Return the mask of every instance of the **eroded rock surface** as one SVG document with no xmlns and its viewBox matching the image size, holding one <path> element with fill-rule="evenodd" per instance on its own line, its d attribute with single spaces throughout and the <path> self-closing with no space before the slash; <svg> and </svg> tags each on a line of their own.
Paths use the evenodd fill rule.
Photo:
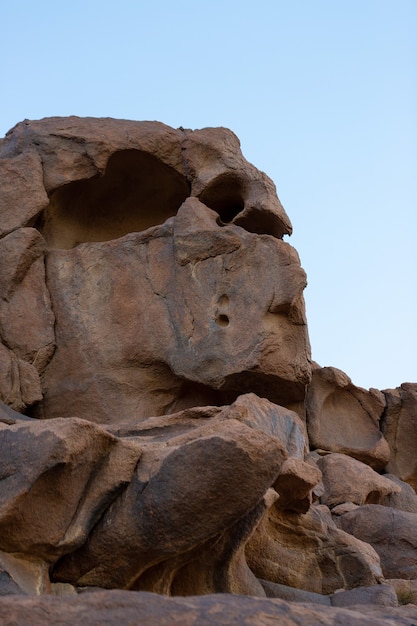
<svg viewBox="0 0 417 626">
<path fill-rule="evenodd" d="M 391 448 L 391 459 L 386 469 L 408 483 L 416 490 L 417 486 L 417 430 L 416 426 L 417 420 L 417 384 L 405 383 L 398 388 L 384 391 L 387 406 L 382 421 L 382 430 Z"/>
<path fill-rule="evenodd" d="M 303 298 L 306 278 L 297 253 L 283 238 L 292 228 L 271 180 L 243 158 L 237 137 L 228 129 L 175 130 L 160 123 L 71 117 L 19 123 L 0 143 L 0 577 L 0 596 L 13 595 L 0 601 L 1 624 L 54 623 L 58 609 L 62 623 L 125 623 L 133 616 L 147 623 L 262 623 L 277 618 L 281 623 L 414 624 L 413 608 L 396 609 L 396 592 L 400 603 L 414 597 L 404 579 L 416 580 L 416 384 L 407 383 L 395 390 L 361 390 L 339 369 L 312 365 Z M 206 595 L 206 599 L 161 599 L 148 591 L 168 596 Z M 264 596 L 312 604 L 297 606 Z M 336 608 L 357 603 L 362 610 Z M 384 576 L 400 581 L 385 585 Z M 128 591 L 93 592 L 104 588 Z"/>
<path fill-rule="evenodd" d="M 386 466 L 390 458 L 390 449 L 379 427 L 379 423 L 385 406 L 384 396 L 380 391 L 372 389 L 368 391 L 353 385 L 349 377 L 341 371 L 332 367 L 314 369 L 312 381 L 309 386 L 306 401 L 307 420 L 310 442 L 315 447 L 333 452 L 347 454 L 369 465 L 375 469 L 380 470 Z"/>
</svg>

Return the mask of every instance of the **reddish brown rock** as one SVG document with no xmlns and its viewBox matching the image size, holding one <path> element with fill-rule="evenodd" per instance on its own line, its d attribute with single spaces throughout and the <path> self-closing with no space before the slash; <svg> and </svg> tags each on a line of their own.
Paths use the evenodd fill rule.
<svg viewBox="0 0 417 626">
<path fill-rule="evenodd" d="M 48 256 L 47 277 L 56 319 L 56 351 L 43 379 L 45 397 L 41 414 L 46 417 L 75 414 L 99 422 L 110 422 L 168 413 L 192 404 L 214 404 L 223 398 L 213 391 L 236 393 L 250 389 L 277 402 L 283 402 L 302 397 L 308 377 L 307 349 L 305 326 L 294 322 L 280 309 L 297 307 L 304 283 L 304 277 L 290 246 L 272 237 L 263 238 L 233 226 L 224 227 L 222 232 L 230 230 L 239 242 L 239 249 L 198 262 L 176 263 L 169 223 L 151 233 L 133 234 L 118 240 L 100 244 L 86 244 L 69 251 L 51 251 Z M 77 388 L 83 389 L 82 395 L 72 393 Z M 205 233 L 205 246 L 211 235 Z"/>
<path fill-rule="evenodd" d="M 313 489 L 320 481 L 322 476 L 320 470 L 314 466 L 294 458 L 289 458 L 285 462 L 275 483 L 274 486 L 280 497 L 275 506 L 280 510 L 299 513 L 306 513 L 313 501 Z"/>
<path fill-rule="evenodd" d="M 18 555 L 0 551 L 0 596 L 9 595 L 29 595 L 34 596 L 51 592 L 51 586 L 49 576 L 49 565 L 45 561 L 34 556 L 28 559 Z"/>
<path fill-rule="evenodd" d="M 116 587 L 172 595 L 209 594 L 219 591 L 264 596 L 266 590 L 299 586 L 298 598 L 324 597 L 340 588 L 370 587 L 352 595 L 385 604 L 379 558 L 372 546 L 337 528 L 327 507 L 311 505 L 318 498 L 334 507 L 342 526 L 366 509 L 355 505 L 391 497 L 395 483 L 374 473 L 368 466 L 382 471 L 389 459 L 390 449 L 379 429 L 381 417 L 392 451 L 392 472 L 414 486 L 413 427 L 414 387 L 385 392 L 359 390 L 339 369 L 317 368 L 304 405 L 306 387 L 311 381 L 311 361 L 303 298 L 306 277 L 295 250 L 281 239 L 292 227 L 269 178 L 244 160 L 237 137 L 227 129 L 176 130 L 159 123 L 71 117 L 19 123 L 0 144 L 0 400 L 0 471 L 0 594 L 56 593 L 72 623 L 105 618 L 92 599 L 86 620 L 74 592 L 81 586 Z M 396 536 L 389 558 L 400 560 L 396 573 L 402 576 L 413 559 L 401 543 L 407 535 L 401 511 L 395 511 Z M 198 621 L 207 609 L 215 621 L 227 610 L 235 621 L 234 606 L 215 598 L 185 617 L 182 604 L 177 613 L 179 623 Z M 109 594 L 105 620 L 127 621 L 132 610 L 124 596 Z M 237 618 L 240 623 L 268 620 L 271 605 L 249 606 L 243 596 Z M 325 476 L 323 482 L 316 463 L 319 449 L 350 454 L 369 466 L 345 457 L 343 467 L 332 467 L 332 453 L 320 460 Z M 149 604 L 141 615 L 146 623 L 164 623 L 165 613 Z M 304 624 L 318 615 L 299 607 L 293 619 Z M 53 604 L 41 604 L 39 613 L 54 624 Z M 7 619 L 25 621 L 23 598 L 20 614 L 9 613 Z M 288 605 L 274 604 L 288 620 L 293 621 Z M 323 619 L 344 621 L 344 612 L 332 612 Z M 36 607 L 33 603 L 29 623 L 36 623 Z M 406 615 L 384 610 L 378 617 Z"/>
<path fill-rule="evenodd" d="M 42 392 L 39 374 L 36 368 L 29 363 L 17 357 L 14 352 L 10 350 L 0 343 L 0 400 L 16 411 L 20 411 L 42 399 Z"/>
<path fill-rule="evenodd" d="M 30 225 L 39 213 L 48 206 L 48 198 L 43 183 L 43 174 L 41 158 L 33 144 L 26 145 L 24 151 L 14 146 L 14 135 L 19 127 L 23 127 L 27 124 L 23 122 L 10 132 L 0 146 L 0 233 L 0 237 L 18 228 Z"/>
<path fill-rule="evenodd" d="M 400 488 L 388 479 L 380 475 L 367 465 L 344 454 L 333 453 L 326 455 L 319 459 L 318 466 L 323 475 L 324 494 L 321 498 L 321 502 L 330 508 L 346 502 L 350 502 L 358 505 L 369 504 L 378 504 L 388 495 L 400 492 Z"/>
<path fill-rule="evenodd" d="M 43 421 L 27 420 L 11 425 L 0 424 L 0 512 L 0 548 L 6 552 L 24 555 L 30 560 L 34 558 L 52 562 L 62 555 L 82 544 L 102 513 L 130 480 L 140 455 L 140 448 L 130 442 L 120 441 L 92 423 L 74 418 Z"/>
<path fill-rule="evenodd" d="M 17 125 L 0 145 L 0 158 L 12 160 L 22 153 L 38 154 L 43 170 L 31 169 L 29 186 L 20 188 L 19 197 L 32 189 L 35 182 L 48 193 L 49 205 L 37 202 L 32 210 L 33 223 L 48 241 L 47 284 L 55 314 L 57 350 L 42 379 L 43 403 L 35 410 L 38 417 L 76 416 L 102 423 L 175 412 L 188 406 L 223 403 L 248 390 L 287 406 L 302 402 L 310 375 L 310 354 L 302 294 L 306 281 L 296 251 L 280 239 L 292 229 L 272 182 L 243 158 L 237 137 L 227 129 L 175 130 L 158 123 L 72 118 L 50 118 Z M 5 316 L 10 320 L 6 332 L 14 345 L 23 334 L 29 317 Z M 51 327 L 47 312 L 29 306 L 41 319 L 30 327 Z M 36 351 L 40 370 L 47 364 L 52 352 Z M 32 364 L 34 347 L 18 345 Z M 13 186 L 13 171 L 5 167 L 4 174 Z M 20 288 L 18 311 L 28 293 Z M 28 224 L 23 219 L 14 228 Z M 37 290 L 32 283 L 30 297 Z"/>
<path fill-rule="evenodd" d="M 395 579 L 388 579 L 386 582 L 392 586 L 395 590 L 397 595 L 398 601 L 400 605 L 412 604 L 417 605 L 417 580 Z"/>
<path fill-rule="evenodd" d="M 341 588 L 375 585 L 383 579 L 378 555 L 372 547 L 349 534 L 338 529 L 332 519 L 329 509 L 323 506 L 314 506 L 304 515 L 279 511 L 276 506 L 272 506 L 268 514 L 261 522 L 247 545 L 246 552 L 248 564 L 258 578 L 317 593 L 330 594 Z"/>
<path fill-rule="evenodd" d="M 212 568 L 197 566 L 203 551 L 215 552 L 222 542 L 222 533 L 242 520 L 243 525 L 229 539 L 218 560 L 225 563 L 224 549 L 229 545 L 240 545 L 239 534 L 246 538 L 261 515 L 256 510 L 269 486 L 275 481 L 286 454 L 280 441 L 233 419 L 220 420 L 215 418 L 203 420 L 190 430 L 168 440 L 160 433 L 161 444 L 156 438 L 147 443 L 141 439 L 143 453 L 134 479 L 126 490 L 108 509 L 90 535 L 88 543 L 60 561 L 54 569 L 54 580 L 81 585 L 149 589 L 150 569 L 172 558 L 167 593 L 178 585 L 183 587 L 182 578 L 185 568 L 199 573 L 188 579 L 197 587 L 194 592 L 228 591 L 221 587 L 221 578 L 211 584 L 206 578 Z M 177 564 L 176 555 L 182 555 Z"/>
<path fill-rule="evenodd" d="M 5 345 L 13 351 L 17 357 L 26 361 L 32 365 L 42 374 L 53 353 L 55 345 L 54 338 L 54 320 L 48 291 L 46 287 L 44 261 L 45 242 L 37 230 L 32 228 L 21 228 L 0 239 L 0 319 L 1 337 Z"/>
<path fill-rule="evenodd" d="M 389 494 L 382 499 L 380 503 L 385 506 L 389 506 L 406 512 L 417 513 L 417 494 L 411 486 L 392 474 L 386 474 L 385 477 L 394 483 L 399 489 L 400 491 Z"/>
<path fill-rule="evenodd" d="M 331 605 L 337 607 L 344 607 L 362 605 L 375 605 L 393 607 L 399 606 L 396 592 L 394 587 L 389 584 L 380 584 L 373 586 L 356 588 L 354 589 L 341 591 L 332 595 L 331 598 Z"/>
<path fill-rule="evenodd" d="M 332 367 L 314 369 L 312 381 L 308 388 L 306 403 L 308 430 L 311 446 L 333 452 L 347 454 L 369 465 L 377 470 L 383 469 L 388 463 L 390 456 L 389 447 L 379 428 L 379 422 L 385 406 L 384 394 L 376 390 L 367 391 L 353 385 L 349 377 L 341 371 Z"/>
<path fill-rule="evenodd" d="M 308 444 L 308 440 L 305 425 L 295 412 L 273 403 L 264 398 L 259 398 L 254 394 L 250 393 L 239 396 L 229 407 L 224 409 L 227 415 L 236 419 L 253 428 L 257 428 L 270 435 L 278 438 L 284 446 L 289 456 L 303 461 L 309 451 Z M 318 474 L 313 470 L 311 475 L 317 478 Z"/>
<path fill-rule="evenodd" d="M 389 444 L 391 451 L 391 459 L 387 467 L 388 471 L 409 484 L 417 491 L 417 383 L 404 383 L 399 388 L 384 391 L 387 405 L 382 421 L 382 430 Z"/>
<path fill-rule="evenodd" d="M 371 545 L 380 556 L 382 569 L 385 577 L 390 578 L 417 579 L 417 514 L 406 512 L 383 506 L 370 504 L 346 513 L 336 518 L 337 524 L 340 528 Z"/>
</svg>

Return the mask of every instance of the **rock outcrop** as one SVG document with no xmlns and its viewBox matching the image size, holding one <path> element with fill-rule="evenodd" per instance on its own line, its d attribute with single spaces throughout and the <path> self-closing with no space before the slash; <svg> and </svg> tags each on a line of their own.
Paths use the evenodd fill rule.
<svg viewBox="0 0 417 626">
<path fill-rule="evenodd" d="M 415 608 L 396 605 L 415 600 L 413 583 L 417 581 L 417 529 L 416 384 L 407 383 L 395 390 L 360 389 L 342 371 L 312 363 L 303 297 L 307 279 L 296 252 L 283 238 L 292 228 L 271 180 L 243 158 L 237 137 L 228 129 L 176 130 L 159 123 L 71 117 L 20 123 L 0 141 L 0 596 L 1 624 L 53 623 L 59 611 L 61 623 L 126 623 L 134 613 L 147 623 L 252 624 L 274 619 L 281 623 L 414 624 L 417 618 Z"/>
</svg>

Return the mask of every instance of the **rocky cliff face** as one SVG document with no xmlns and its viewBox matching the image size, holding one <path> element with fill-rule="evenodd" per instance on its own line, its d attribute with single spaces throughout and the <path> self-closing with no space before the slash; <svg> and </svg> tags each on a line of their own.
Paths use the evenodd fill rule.
<svg viewBox="0 0 417 626">
<path fill-rule="evenodd" d="M 18 124 L 0 143 L 0 593 L 19 597 L 0 601 L 3 624 L 22 624 L 38 613 L 53 621 L 56 611 L 68 611 L 68 624 L 87 612 L 94 624 L 102 623 L 101 597 L 114 623 L 140 610 L 149 624 L 166 623 L 174 613 L 195 623 L 260 623 L 272 616 L 291 624 L 320 615 L 324 623 L 387 623 L 414 624 L 417 608 L 394 608 L 400 602 L 417 602 L 417 384 L 407 383 L 394 390 L 359 389 L 342 371 L 312 362 L 302 293 L 307 281 L 296 251 L 282 239 L 292 228 L 270 179 L 243 159 L 237 137 L 228 129 L 175 130 L 159 123 L 102 119 L 52 118 Z M 159 604 L 151 618 L 151 597 L 145 591 L 171 596 L 202 596 L 187 604 Z M 221 592 L 258 597 L 254 604 L 247 598 L 209 595 Z M 362 616 L 341 606 L 362 605 Z"/>
</svg>

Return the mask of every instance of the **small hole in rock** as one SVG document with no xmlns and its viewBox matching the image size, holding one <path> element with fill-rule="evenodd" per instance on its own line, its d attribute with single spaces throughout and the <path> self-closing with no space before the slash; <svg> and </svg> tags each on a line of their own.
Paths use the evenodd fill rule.
<svg viewBox="0 0 417 626">
<path fill-rule="evenodd" d="M 222 314 L 217 316 L 216 321 L 217 324 L 222 327 L 226 327 L 230 324 L 228 316 Z"/>
<path fill-rule="evenodd" d="M 224 294 L 219 298 L 218 303 L 221 306 L 227 306 L 229 303 L 229 297 L 225 294 Z"/>
</svg>

